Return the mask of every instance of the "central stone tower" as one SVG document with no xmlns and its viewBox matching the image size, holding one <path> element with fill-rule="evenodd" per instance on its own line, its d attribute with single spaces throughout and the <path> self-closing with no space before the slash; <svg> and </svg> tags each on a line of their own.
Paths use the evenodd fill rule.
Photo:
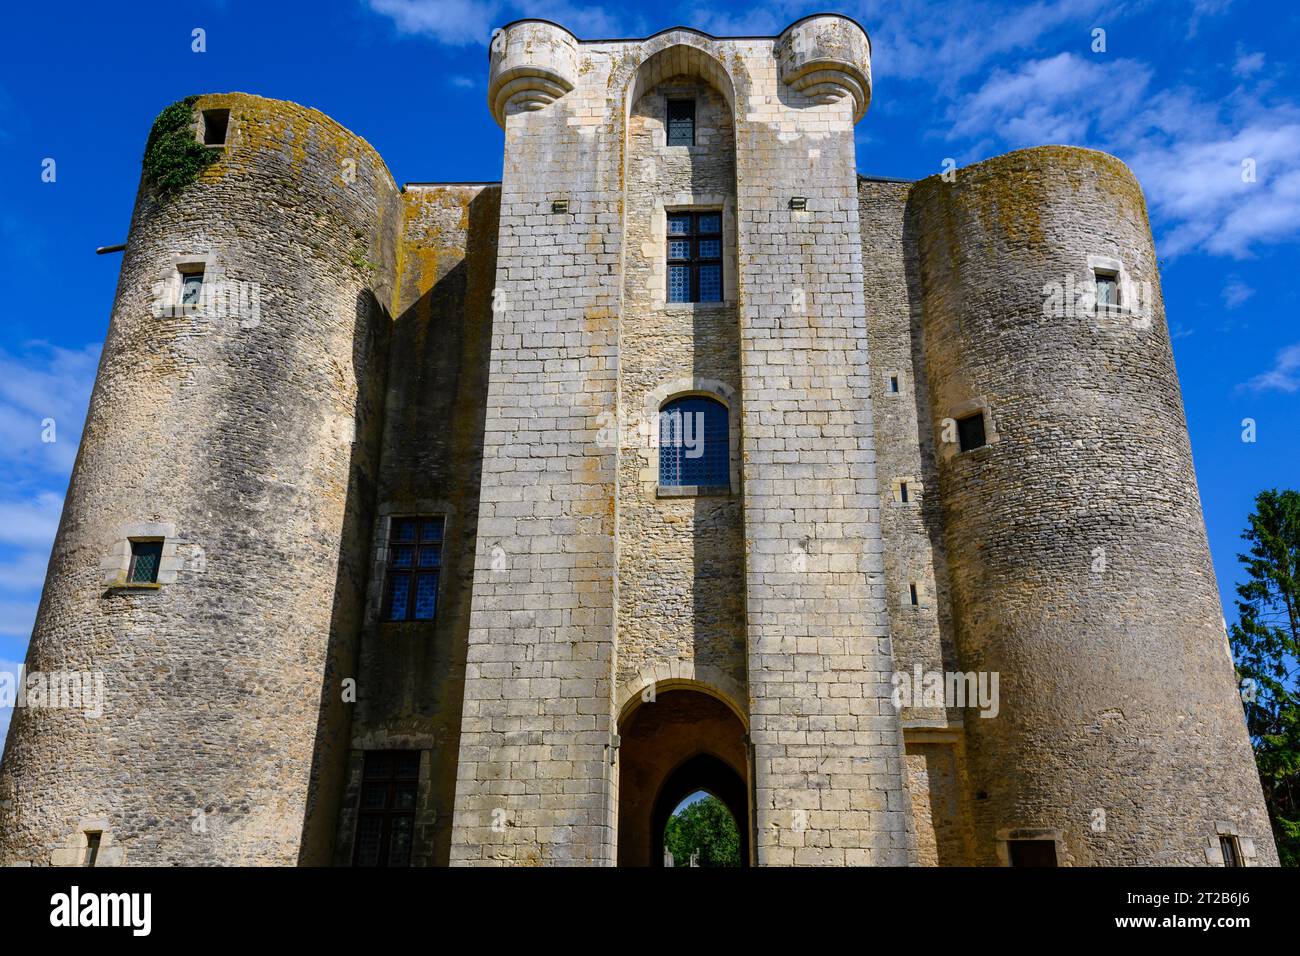
<svg viewBox="0 0 1300 956">
<path fill-rule="evenodd" d="M 451 854 L 453 864 L 613 863 L 621 817 L 659 811 L 618 794 L 618 780 L 637 776 L 655 792 L 655 759 L 673 761 L 632 730 L 670 718 L 669 696 L 695 717 L 737 726 L 729 766 L 747 779 L 739 797 L 757 864 L 908 862 L 910 827 L 899 719 L 889 700 L 891 671 L 873 441 L 853 128 L 870 99 L 870 46 L 862 27 L 842 16 L 818 15 L 796 22 L 775 38 L 720 39 L 678 28 L 641 40 L 584 42 L 549 21 L 521 20 L 496 33 L 491 48 L 490 106 L 506 135 L 480 511 Z M 705 396 L 726 408 L 729 440 L 722 487 L 667 487 L 655 475 L 660 409 L 676 396 Z M 673 295 L 679 269 L 703 294 Z M 698 254 L 710 261 L 696 274 L 673 260 Z"/>
</svg>

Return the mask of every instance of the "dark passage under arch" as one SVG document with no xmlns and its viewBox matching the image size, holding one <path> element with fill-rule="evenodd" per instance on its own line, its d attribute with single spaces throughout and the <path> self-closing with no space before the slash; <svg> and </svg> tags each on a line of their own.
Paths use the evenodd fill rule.
<svg viewBox="0 0 1300 956">
<path fill-rule="evenodd" d="M 751 835 L 748 789 L 748 767 L 744 725 L 731 708 L 716 697 L 696 690 L 674 688 L 638 705 L 620 719 L 619 778 L 618 862 L 622 866 L 663 866 L 664 830 L 670 815 L 689 794 L 703 790 L 715 796 L 729 808 L 739 833 L 742 865 L 748 865 Z"/>
<path fill-rule="evenodd" d="M 664 855 L 664 835 L 668 820 L 682 800 L 696 791 L 705 791 L 723 802 L 731 813 L 739 833 L 741 866 L 749 865 L 747 797 L 745 783 L 735 771 L 720 759 L 708 753 L 700 753 L 686 761 L 671 773 L 663 785 L 654 804 L 651 822 L 652 833 L 651 866 L 662 866 Z"/>
</svg>

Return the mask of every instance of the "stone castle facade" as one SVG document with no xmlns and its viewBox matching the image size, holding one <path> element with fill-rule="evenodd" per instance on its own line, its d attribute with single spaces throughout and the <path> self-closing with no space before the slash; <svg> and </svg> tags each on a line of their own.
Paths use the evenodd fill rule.
<svg viewBox="0 0 1300 956">
<path fill-rule="evenodd" d="M 195 135 L 219 154 L 178 196 L 140 189 L 103 356 L 29 651 L 27 671 L 103 674 L 102 717 L 48 705 L 16 710 L 0 771 L 0 862 L 8 864 L 656 864 L 665 820 L 683 796 L 705 788 L 732 808 L 748 861 L 760 865 L 1270 865 L 1277 861 L 1227 649 L 1143 197 L 1130 171 L 1112 156 L 1070 147 L 1031 148 L 914 183 L 859 176 L 853 131 L 871 99 L 870 40 L 851 19 L 817 14 L 772 37 L 718 38 L 680 28 L 638 40 L 583 41 L 545 20 L 516 21 L 493 36 L 489 104 L 506 137 L 501 183 L 397 185 L 372 147 L 315 110 L 237 93 L 198 98 Z"/>
</svg>

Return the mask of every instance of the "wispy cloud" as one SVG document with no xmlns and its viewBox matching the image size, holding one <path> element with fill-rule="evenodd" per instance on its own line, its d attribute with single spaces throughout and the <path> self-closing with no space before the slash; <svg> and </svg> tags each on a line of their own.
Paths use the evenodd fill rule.
<svg viewBox="0 0 1300 956">
<path fill-rule="evenodd" d="M 1161 232 L 1160 251 L 1171 257 L 1194 249 L 1237 258 L 1249 257 L 1257 244 L 1300 236 L 1300 172 L 1292 161 L 1300 150 L 1300 109 L 1289 103 L 1269 105 L 1240 90 L 1221 102 L 1207 104 L 1203 95 L 1185 85 L 1165 90 L 1153 89 L 1153 70 L 1141 61 L 1063 54 L 1029 61 L 1014 70 L 996 70 L 977 91 L 958 100 L 952 110 L 952 137 L 973 142 L 972 154 L 1046 143 L 1089 146 L 1116 154 L 1132 166 L 1146 193 Z"/>
<path fill-rule="evenodd" d="M 30 635 L 44 576 L 62 508 L 63 494 L 76 454 L 98 362 L 99 345 L 72 349 L 31 341 L 14 349 L 0 351 L 0 464 L 6 473 L 6 485 L 0 493 L 0 637 L 26 638 Z"/>
<path fill-rule="evenodd" d="M 370 8 L 377 13 L 390 17 L 400 33 L 425 35 L 447 45 L 486 44 L 504 4 L 490 0 L 369 0 Z"/>
<path fill-rule="evenodd" d="M 7 679 L 13 681 L 15 688 L 22 668 L 22 662 L 0 659 L 0 675 L 10 675 Z M 13 710 L 12 706 L 0 706 L 0 753 L 4 749 L 7 733 L 12 716 Z"/>
<path fill-rule="evenodd" d="M 1255 294 L 1255 289 L 1234 276 L 1226 283 L 1221 293 L 1225 307 L 1230 310 L 1238 308 Z"/>
<path fill-rule="evenodd" d="M 22 476 L 67 475 L 75 458 L 83 422 L 96 371 L 100 345 L 88 345 L 80 349 L 69 349 L 37 342 L 27 344 L 16 352 L 0 351 L 0 461 Z"/>
<path fill-rule="evenodd" d="M 449 46 L 487 45 L 493 29 L 511 20 L 527 17 L 537 17 L 561 23 L 576 34 L 586 38 L 599 38 L 624 35 L 634 31 L 641 19 L 623 10 L 594 6 L 589 7 L 558 0 L 369 0 L 370 9 L 391 19 L 399 33 L 423 36 Z"/>
<path fill-rule="evenodd" d="M 1252 391 L 1279 391 L 1287 393 L 1293 393 L 1300 389 L 1300 342 L 1286 347 L 1278 352 L 1273 368 L 1244 383 L 1244 387 Z"/>
</svg>

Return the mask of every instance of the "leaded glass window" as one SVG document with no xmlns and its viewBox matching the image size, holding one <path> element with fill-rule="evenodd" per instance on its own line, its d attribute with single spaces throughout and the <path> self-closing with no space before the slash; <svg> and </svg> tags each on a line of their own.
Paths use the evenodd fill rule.
<svg viewBox="0 0 1300 956">
<path fill-rule="evenodd" d="M 420 751 L 368 751 L 365 756 L 354 852 L 354 866 L 409 866 L 413 839 L 415 806 L 417 801 Z"/>
<path fill-rule="evenodd" d="M 664 487 L 692 486 L 730 489 L 729 417 L 727 407 L 715 399 L 703 396 L 688 396 L 665 403 L 660 412 L 659 455 L 659 486 Z"/>
<path fill-rule="evenodd" d="M 1099 308 L 1117 308 L 1119 304 L 1119 297 L 1118 278 L 1116 274 L 1097 271 L 1095 275 L 1096 285 L 1096 303 Z"/>
<path fill-rule="evenodd" d="M 667 144 L 671 146 L 676 145 L 690 146 L 695 144 L 695 128 L 696 104 L 693 99 L 678 100 L 670 99 L 667 103 Z"/>
<path fill-rule="evenodd" d="M 136 541 L 131 542 L 131 559 L 127 579 L 129 583 L 156 583 L 163 545 L 163 541 Z"/>
<path fill-rule="evenodd" d="M 440 516 L 427 517 L 393 517 L 390 524 L 384 616 L 389 621 L 432 620 L 436 617 L 438 589 L 442 558 L 444 518 Z"/>
<path fill-rule="evenodd" d="M 668 301 L 676 303 L 695 302 L 722 302 L 723 296 L 721 212 L 690 213 L 668 213 L 667 246 L 668 276 Z"/>
<path fill-rule="evenodd" d="M 182 273 L 181 303 L 185 306 L 197 306 L 201 302 L 204 274 L 202 270 Z"/>
</svg>

